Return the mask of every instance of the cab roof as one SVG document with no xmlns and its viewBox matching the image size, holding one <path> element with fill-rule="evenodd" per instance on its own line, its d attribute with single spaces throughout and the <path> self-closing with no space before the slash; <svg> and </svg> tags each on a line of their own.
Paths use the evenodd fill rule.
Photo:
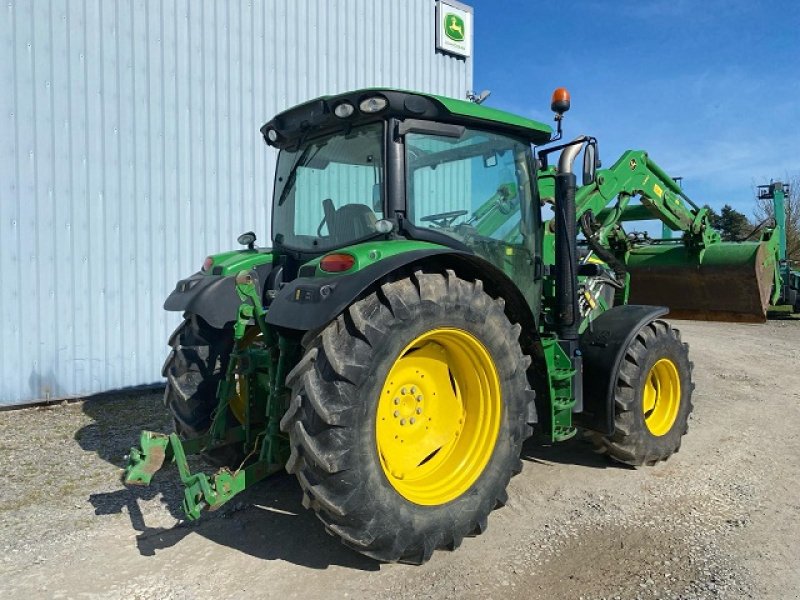
<svg viewBox="0 0 800 600">
<path fill-rule="evenodd" d="M 279 147 L 289 146 L 303 138 L 386 118 L 434 120 L 441 122 L 480 127 L 521 137 L 534 144 L 543 144 L 550 140 L 553 130 L 546 124 L 511 113 L 472 102 L 425 93 L 385 88 L 367 88 L 330 96 L 323 96 L 296 106 L 280 113 L 262 127 L 261 131 L 268 144 Z M 366 99 L 377 96 L 387 100 L 386 108 L 376 113 L 364 113 L 359 108 L 359 104 Z M 334 108 L 347 102 L 354 107 L 353 114 L 344 118 L 335 117 Z M 269 140 L 268 132 L 275 129 L 277 140 Z"/>
</svg>

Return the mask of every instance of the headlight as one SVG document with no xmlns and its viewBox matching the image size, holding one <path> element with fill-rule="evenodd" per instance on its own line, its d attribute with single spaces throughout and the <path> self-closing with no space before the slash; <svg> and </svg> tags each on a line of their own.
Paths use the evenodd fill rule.
<svg viewBox="0 0 800 600">
<path fill-rule="evenodd" d="M 334 114 L 339 118 L 346 118 L 350 116 L 354 113 L 354 109 L 353 105 L 348 102 L 343 102 L 334 107 Z"/>
<path fill-rule="evenodd" d="M 387 99 L 381 96 L 374 96 L 362 100 L 359 105 L 360 110 L 365 113 L 376 113 L 385 109 L 388 104 Z"/>
<path fill-rule="evenodd" d="M 273 143 L 277 142 L 279 136 L 276 130 L 274 129 L 269 129 L 267 132 L 267 137 L 269 141 Z"/>
</svg>

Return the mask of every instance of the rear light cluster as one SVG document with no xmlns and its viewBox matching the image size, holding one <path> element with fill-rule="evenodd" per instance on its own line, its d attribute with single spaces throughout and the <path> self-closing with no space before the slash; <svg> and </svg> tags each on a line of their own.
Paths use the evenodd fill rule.
<svg viewBox="0 0 800 600">
<path fill-rule="evenodd" d="M 355 259 L 353 255 L 342 253 L 335 253 L 324 256 L 320 261 L 319 266 L 322 271 L 332 273 L 337 273 L 346 271 L 352 268 L 355 263 Z"/>
</svg>

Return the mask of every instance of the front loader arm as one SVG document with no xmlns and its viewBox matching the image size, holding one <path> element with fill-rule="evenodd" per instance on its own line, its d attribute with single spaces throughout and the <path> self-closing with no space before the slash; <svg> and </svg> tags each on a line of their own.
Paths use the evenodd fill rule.
<svg viewBox="0 0 800 600">
<path fill-rule="evenodd" d="M 780 287 L 779 252 L 776 242 L 765 237 L 759 242 L 723 242 L 719 233 L 711 226 L 710 209 L 700 207 L 689 198 L 672 178 L 648 157 L 647 152 L 628 150 L 610 168 L 597 171 L 592 182 L 576 190 L 576 217 L 591 249 L 613 269 L 619 280 L 624 274 L 631 283 L 629 301 L 635 304 L 665 305 L 679 318 L 763 322 L 768 305 L 775 302 Z M 628 235 L 623 228 L 624 221 L 643 221 L 660 220 L 667 229 L 683 233 L 680 239 L 650 240 Z M 543 201 L 548 202 L 554 197 L 555 167 L 546 166 L 539 171 L 539 192 Z M 554 224 L 552 219 L 545 229 L 545 264 L 554 264 Z M 641 202 L 630 202 L 637 195 Z"/>
<path fill-rule="evenodd" d="M 719 240 L 719 234 L 711 227 L 707 209 L 697 207 L 685 194 L 674 180 L 649 158 L 646 152 L 630 150 L 624 153 L 611 168 L 598 171 L 593 183 L 580 187 L 576 193 L 576 214 L 578 219 L 590 211 L 600 222 L 599 241 L 606 246 L 609 236 L 619 232 L 618 224 L 625 221 L 658 219 L 673 231 L 681 231 L 688 246 L 699 250 Z M 641 205 L 630 205 L 628 200 L 637 195 L 641 198 Z M 617 197 L 616 205 L 608 206 Z"/>
</svg>

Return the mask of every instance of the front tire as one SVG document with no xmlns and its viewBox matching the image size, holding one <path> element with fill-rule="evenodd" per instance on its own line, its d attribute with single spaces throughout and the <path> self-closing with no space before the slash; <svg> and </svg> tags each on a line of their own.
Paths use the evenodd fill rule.
<svg viewBox="0 0 800 600">
<path fill-rule="evenodd" d="M 345 544 L 377 560 L 422 563 L 429 559 L 436 548 L 456 549 L 465 536 L 484 532 L 489 512 L 507 500 L 506 489 L 511 476 L 521 471 L 520 448 L 532 430 L 526 423 L 527 403 L 533 400 L 525 374 L 531 360 L 522 354 L 518 341 L 520 326 L 509 323 L 500 300 L 494 300 L 483 291 L 481 282 L 465 282 L 449 271 L 447 275 L 416 273 L 413 277 L 382 285 L 377 291 L 355 303 L 306 345 L 306 354 L 288 377 L 293 399 L 280 427 L 290 435 L 291 453 L 286 469 L 297 476 L 304 492 L 304 505 L 314 510 L 330 532 L 341 537 Z"/>
<path fill-rule="evenodd" d="M 663 320 L 656 320 L 644 326 L 631 341 L 621 365 L 614 390 L 615 432 L 610 436 L 592 434 L 595 446 L 616 461 L 635 466 L 652 465 L 667 459 L 679 450 L 683 436 L 688 431 L 688 420 L 692 410 L 692 394 L 694 387 L 692 380 L 692 364 L 689 360 L 687 344 L 681 342 L 680 333 Z"/>
</svg>

